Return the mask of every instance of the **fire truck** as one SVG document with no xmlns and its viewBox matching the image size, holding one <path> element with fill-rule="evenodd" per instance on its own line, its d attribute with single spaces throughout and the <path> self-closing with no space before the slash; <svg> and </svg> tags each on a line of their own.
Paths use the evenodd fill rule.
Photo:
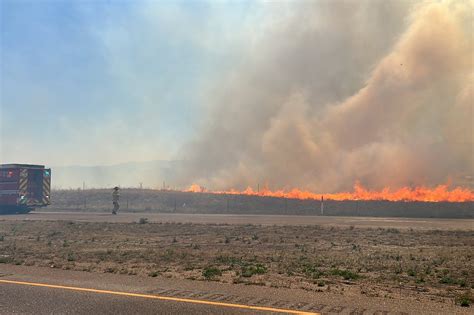
<svg viewBox="0 0 474 315">
<path fill-rule="evenodd" d="M 11 213 L 27 213 L 37 208 L 46 206 L 50 204 L 51 180 L 51 170 L 42 165 L 20 164 L 0 164 L 0 214 Z"/>
</svg>

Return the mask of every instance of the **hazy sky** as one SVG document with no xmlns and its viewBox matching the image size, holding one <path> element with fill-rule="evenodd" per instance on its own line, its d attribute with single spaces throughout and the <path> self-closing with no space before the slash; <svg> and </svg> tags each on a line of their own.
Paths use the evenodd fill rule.
<svg viewBox="0 0 474 315">
<path fill-rule="evenodd" d="M 208 78 L 238 63 L 238 49 L 247 21 L 261 14 L 261 8 L 251 2 L 241 1 L 228 3 L 196 1 L 15 1 L 1 0 L 1 13 L 1 162 L 20 162 L 43 163 L 50 165 L 90 165 L 172 158 L 178 147 L 192 135 L 202 91 L 209 84 Z"/>
<path fill-rule="evenodd" d="M 474 113 L 473 24 L 474 0 L 451 0 L 411 1 L 407 0 L 235 1 L 18 1 L 1 0 L 1 91 L 0 162 L 44 163 L 51 166 L 116 164 L 121 162 L 177 159 L 183 162 L 169 180 L 182 187 L 194 182 L 213 189 L 253 186 L 264 182 L 275 188 L 298 187 L 330 192 L 350 189 L 356 180 L 371 188 L 440 184 L 452 181 L 461 183 L 474 173 Z"/>
</svg>

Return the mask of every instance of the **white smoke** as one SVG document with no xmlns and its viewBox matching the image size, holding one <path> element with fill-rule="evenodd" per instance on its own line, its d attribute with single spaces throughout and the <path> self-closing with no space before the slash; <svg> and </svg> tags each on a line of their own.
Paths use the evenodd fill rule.
<svg viewBox="0 0 474 315">
<path fill-rule="evenodd" d="M 208 116 L 196 138 L 181 154 L 188 161 L 181 177 L 181 185 L 196 182 L 213 189 L 237 188 L 266 183 L 275 188 L 296 187 L 326 192 L 350 189 L 356 180 L 369 187 L 377 189 L 385 186 L 398 187 L 406 185 L 433 185 L 473 173 L 473 55 L 472 2 L 459 1 L 422 3 L 415 6 L 399 1 L 370 1 L 360 2 L 320 1 L 316 2 L 297 2 L 298 7 L 290 14 L 269 27 L 251 47 L 249 53 L 227 78 L 220 79 L 205 101 L 210 104 Z"/>
</svg>

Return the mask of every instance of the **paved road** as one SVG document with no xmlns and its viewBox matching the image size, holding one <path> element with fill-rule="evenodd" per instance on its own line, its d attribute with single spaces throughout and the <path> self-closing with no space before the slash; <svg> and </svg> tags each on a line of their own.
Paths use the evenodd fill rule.
<svg viewBox="0 0 474 315">
<path fill-rule="evenodd" d="M 442 230 L 453 229 L 474 230 L 474 219 L 455 219 L 403 218 L 358 217 L 315 216 L 281 215 L 242 215 L 220 214 L 186 214 L 152 213 L 124 213 L 114 216 L 109 213 L 85 212 L 45 212 L 44 211 L 20 215 L 0 215 L 0 220 L 64 220 L 94 222 L 136 222 L 141 218 L 147 218 L 151 222 L 165 222 L 227 224 L 250 224 L 273 225 L 319 225 L 342 226 L 370 227 L 428 229 L 438 229 Z"/>
<path fill-rule="evenodd" d="M 457 307 L 450 304 L 425 301 L 421 303 L 411 299 L 398 300 L 363 296 L 352 297 L 328 292 L 310 292 L 298 289 L 275 288 L 178 279 L 156 278 L 62 270 L 51 268 L 0 264 L 0 314 L 158 314 L 319 314 L 373 315 L 406 314 L 470 314 L 468 309 Z"/>
<path fill-rule="evenodd" d="M 34 287 L 30 286 L 0 283 L 0 314 L 88 314 L 198 314 L 251 314 L 264 313 L 257 310 L 246 310 L 221 308 L 209 305 L 203 305 L 134 297 L 119 296 L 108 294 L 102 294 L 55 289 L 43 287 Z"/>
<path fill-rule="evenodd" d="M 137 277 L 123 277 L 111 275 L 97 275 L 81 272 L 67 272 L 45 268 L 2 265 L 0 269 L 0 299 L 0 314 L 7 314 L 149 314 L 285 314 L 316 315 L 320 312 L 293 309 L 281 306 L 267 305 L 272 301 L 256 296 L 238 296 L 213 292 L 205 292 L 170 289 L 170 280 L 160 284 L 169 289 L 157 288 L 155 284 Z"/>
</svg>

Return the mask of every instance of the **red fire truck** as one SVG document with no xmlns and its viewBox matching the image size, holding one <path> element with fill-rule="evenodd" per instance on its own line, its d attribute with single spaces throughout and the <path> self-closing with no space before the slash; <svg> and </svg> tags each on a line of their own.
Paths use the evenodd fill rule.
<svg viewBox="0 0 474 315">
<path fill-rule="evenodd" d="M 42 165 L 18 164 L 0 164 L 0 214 L 5 213 L 27 213 L 36 208 L 46 206 L 50 204 L 51 181 L 51 170 Z"/>
</svg>

